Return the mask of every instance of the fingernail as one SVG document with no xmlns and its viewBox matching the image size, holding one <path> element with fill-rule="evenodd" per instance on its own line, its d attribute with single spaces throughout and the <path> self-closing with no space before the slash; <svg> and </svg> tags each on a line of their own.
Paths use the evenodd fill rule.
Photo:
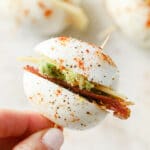
<svg viewBox="0 0 150 150">
<path fill-rule="evenodd" d="M 60 129 L 52 128 L 54 129 L 49 129 L 44 135 L 42 138 L 42 141 L 44 145 L 49 149 L 47 150 L 59 150 L 61 146 L 63 143 L 64 139 L 62 131 L 58 130 Z"/>
</svg>

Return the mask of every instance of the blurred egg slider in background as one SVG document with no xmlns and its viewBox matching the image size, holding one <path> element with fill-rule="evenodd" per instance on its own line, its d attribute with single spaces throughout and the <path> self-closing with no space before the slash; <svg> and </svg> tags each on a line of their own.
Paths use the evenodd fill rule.
<svg viewBox="0 0 150 150">
<path fill-rule="evenodd" d="M 24 30 L 29 30 L 27 31 L 38 33 L 41 35 L 47 35 L 47 36 L 61 33 L 64 30 L 71 25 L 78 29 L 82 31 L 86 30 L 86 29 L 88 25 L 88 19 L 82 8 L 80 6 L 82 1 L 78 0 L 8 0 L 9 13 L 9 17 L 13 20 L 18 27 Z"/>
</svg>

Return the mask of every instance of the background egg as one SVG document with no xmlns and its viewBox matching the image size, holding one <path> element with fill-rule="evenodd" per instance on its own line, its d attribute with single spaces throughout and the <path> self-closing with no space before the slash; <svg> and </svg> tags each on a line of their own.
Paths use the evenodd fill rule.
<svg viewBox="0 0 150 150">
<path fill-rule="evenodd" d="M 106 0 L 106 6 L 110 14 L 116 23 L 125 34 L 138 44 L 144 47 L 149 48 L 150 48 L 150 4 L 144 0 L 116 0 L 115 2 L 112 0 Z"/>
<path fill-rule="evenodd" d="M 38 33 L 42 35 L 50 35 L 57 34 L 61 32 L 67 27 L 69 26 L 70 22 L 68 15 L 64 10 L 59 7 L 58 7 L 51 2 L 51 0 L 9 0 L 9 10 L 11 18 L 12 18 L 20 29 L 26 29 L 32 32 Z M 81 1 L 77 0 L 69 0 L 65 2 L 71 3 L 75 5 L 79 5 Z"/>
</svg>

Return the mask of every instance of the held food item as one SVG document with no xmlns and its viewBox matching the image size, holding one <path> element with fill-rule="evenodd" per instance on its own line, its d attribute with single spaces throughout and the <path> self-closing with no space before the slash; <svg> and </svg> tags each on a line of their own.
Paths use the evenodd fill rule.
<svg viewBox="0 0 150 150">
<path fill-rule="evenodd" d="M 34 105 L 37 110 L 60 126 L 67 127 L 75 129 L 85 129 L 96 125 L 105 118 L 108 112 L 113 112 L 115 116 L 121 119 L 127 119 L 130 115 L 130 109 L 127 107 L 132 103 L 127 101 L 125 97 L 117 94 L 114 88 L 118 80 L 118 70 L 115 64 L 109 56 L 103 53 L 101 48 L 94 45 L 71 38 L 67 37 L 60 37 L 56 38 L 53 38 L 42 43 L 38 45 L 35 49 L 40 55 L 39 57 L 26 57 L 21 59 L 25 61 L 32 62 L 38 66 L 31 66 L 27 65 L 24 69 L 24 87 L 26 95 L 30 102 Z"/>
<path fill-rule="evenodd" d="M 113 18 L 117 25 L 121 28 L 123 32 L 127 35 L 134 41 L 135 41 L 142 46 L 146 48 L 150 48 L 150 0 L 126 0 L 124 1 L 120 0 L 116 0 L 114 3 L 114 0 L 106 0 L 106 5 L 108 10 L 110 14 Z"/>
<path fill-rule="evenodd" d="M 27 29 L 40 34 L 44 35 L 48 35 L 57 34 L 61 32 L 67 27 L 70 25 L 73 25 L 80 30 L 85 30 L 88 24 L 88 20 L 85 14 L 81 8 L 79 7 L 81 2 L 79 1 L 81 0 L 9 0 L 10 10 L 9 9 L 10 15 L 15 22 L 22 29 Z"/>
</svg>

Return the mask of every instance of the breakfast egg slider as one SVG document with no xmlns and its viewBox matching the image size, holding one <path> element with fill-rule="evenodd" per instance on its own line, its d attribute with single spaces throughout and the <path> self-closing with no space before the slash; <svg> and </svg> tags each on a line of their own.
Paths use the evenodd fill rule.
<svg viewBox="0 0 150 150">
<path fill-rule="evenodd" d="M 38 111 L 48 118 L 53 121 L 60 126 L 75 129 L 80 129 L 80 130 L 92 127 L 96 125 L 105 118 L 108 112 L 113 112 L 115 116 L 121 119 L 128 119 L 130 115 L 130 109 L 127 107 L 133 103 L 127 101 L 127 98 L 117 93 L 115 89 L 119 76 L 117 67 L 110 57 L 102 52 L 102 48 L 95 45 L 72 38 L 68 37 L 56 37 L 43 42 L 36 46 L 35 49 L 40 55 L 39 57 L 25 57 L 21 59 L 37 65 L 32 66 L 28 65 L 24 67 L 24 88 L 26 95 L 29 100 Z"/>
</svg>

